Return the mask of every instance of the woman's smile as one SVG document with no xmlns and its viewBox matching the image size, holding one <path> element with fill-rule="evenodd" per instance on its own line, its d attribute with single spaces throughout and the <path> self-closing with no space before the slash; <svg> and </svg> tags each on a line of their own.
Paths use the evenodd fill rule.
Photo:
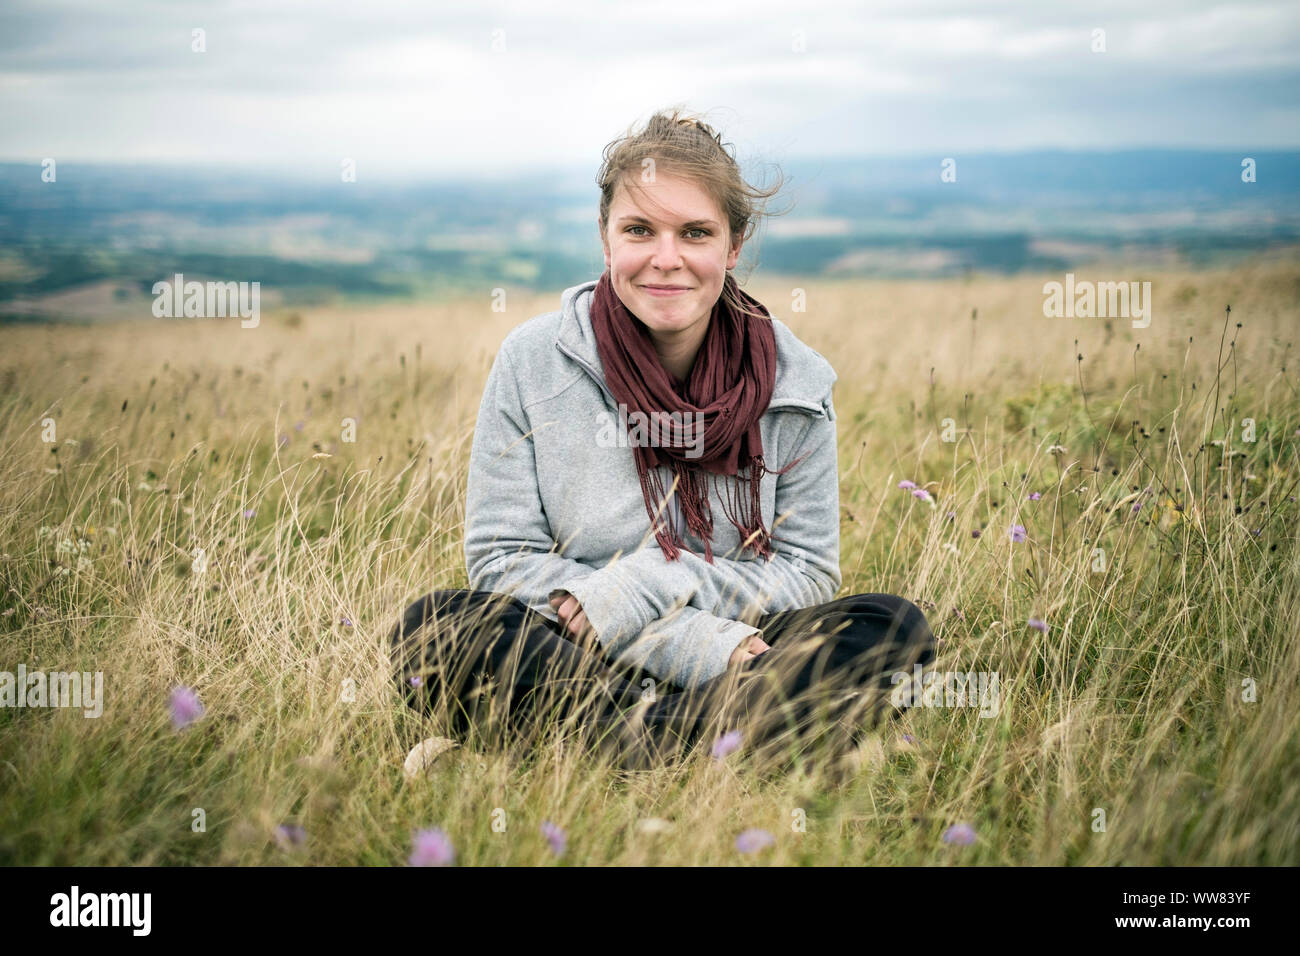
<svg viewBox="0 0 1300 956">
<path fill-rule="evenodd" d="M 644 285 L 640 287 L 650 295 L 657 297 L 670 297 L 683 294 L 692 290 L 688 287 L 676 285 Z"/>
</svg>

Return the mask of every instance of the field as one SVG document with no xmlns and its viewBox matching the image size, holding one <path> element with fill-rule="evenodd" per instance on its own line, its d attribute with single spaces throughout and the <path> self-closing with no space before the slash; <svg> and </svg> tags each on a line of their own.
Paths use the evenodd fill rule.
<svg viewBox="0 0 1300 956">
<path fill-rule="evenodd" d="M 761 275 L 745 286 L 837 368 L 844 594 L 887 590 L 921 605 L 940 640 L 939 670 L 999 674 L 996 714 L 970 706 L 915 706 L 862 745 L 852 774 L 831 777 L 810 760 L 781 775 L 702 751 L 656 770 L 623 773 L 561 738 L 528 757 L 474 740 L 443 755 L 427 779 L 407 780 L 402 763 L 416 742 L 446 732 L 403 705 L 388 678 L 387 638 L 403 607 L 429 590 L 467 586 L 461 543 L 466 464 L 481 388 L 496 347 L 510 327 L 559 305 L 558 293 L 510 295 L 498 313 L 489 294 L 449 304 L 311 308 L 265 315 L 255 330 L 226 318 L 8 327 L 0 367 L 1 670 L 103 672 L 102 715 L 71 707 L 0 707 L 0 864 L 406 864 L 416 830 L 441 828 L 461 865 L 666 864 L 1300 864 L 1300 575 L 1296 517 L 1300 483 L 1300 400 L 1291 348 L 1300 323 L 1300 266 L 1282 260 L 1218 271 L 1152 273 L 1152 320 L 1044 317 L 1043 275 L 923 281 L 802 282 Z M 196 691 L 204 712 L 177 730 L 168 697 L 178 685 Z M 772 845 L 744 853 L 738 835 L 766 829 Z M 567 835 L 561 856 L 540 829 L 547 821 Z M 905 479 L 930 492 L 931 503 L 898 487 Z"/>
</svg>

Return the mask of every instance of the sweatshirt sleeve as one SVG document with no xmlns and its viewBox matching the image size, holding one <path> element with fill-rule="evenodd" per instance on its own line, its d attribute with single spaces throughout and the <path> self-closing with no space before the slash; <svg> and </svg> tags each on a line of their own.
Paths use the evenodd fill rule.
<svg viewBox="0 0 1300 956">
<path fill-rule="evenodd" d="M 601 642 L 611 641 L 616 648 L 635 637 L 639 613 L 661 618 L 677 605 L 688 605 L 720 618 L 751 623 L 764 614 L 812 606 L 832 600 L 842 584 L 839 560 L 839 513 L 837 440 L 831 397 L 825 399 L 826 416 L 813 419 L 793 457 L 807 456 L 778 479 L 775 500 L 777 518 L 772 529 L 774 555 L 768 560 L 735 560 L 714 555 L 714 564 L 683 549 L 676 561 L 668 561 L 655 542 L 573 583 L 569 590 L 579 599 Z"/>
<path fill-rule="evenodd" d="M 621 646 L 616 655 L 619 663 L 638 667 L 658 678 L 688 689 L 698 688 L 711 679 L 725 673 L 731 654 L 751 635 L 759 633 L 759 629 L 743 622 L 718 617 L 688 604 L 652 621 L 635 637 Z"/>
<path fill-rule="evenodd" d="M 539 489 L 533 439 L 520 395 L 516 373 L 509 356 L 509 335 L 497 354 L 485 384 L 472 441 L 468 471 L 464 546 L 470 588 L 510 594 L 554 621 L 558 618 L 547 602 L 550 593 L 595 572 L 593 567 L 560 555 L 545 516 Z"/>
</svg>

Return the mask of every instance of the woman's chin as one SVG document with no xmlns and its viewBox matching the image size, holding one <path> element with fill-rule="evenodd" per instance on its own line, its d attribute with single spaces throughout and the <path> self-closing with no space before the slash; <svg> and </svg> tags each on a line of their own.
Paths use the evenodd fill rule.
<svg viewBox="0 0 1300 956">
<path fill-rule="evenodd" d="M 642 300 L 641 309 L 638 315 L 651 318 L 654 323 L 663 327 L 664 332 L 680 329 L 690 324 L 691 317 L 695 314 L 693 310 L 687 307 L 690 303 L 686 302 L 684 295 L 681 301 L 671 301 L 652 298 Z"/>
</svg>

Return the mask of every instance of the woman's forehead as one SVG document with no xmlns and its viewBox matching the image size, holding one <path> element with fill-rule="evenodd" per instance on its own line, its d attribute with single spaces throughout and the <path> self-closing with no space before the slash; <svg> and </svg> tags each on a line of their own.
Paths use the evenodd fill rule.
<svg viewBox="0 0 1300 956">
<path fill-rule="evenodd" d="M 640 184 L 634 189 L 617 189 L 610 210 L 611 219 L 618 222 L 626 219 L 630 221 L 663 222 L 676 226 L 701 225 L 710 224 L 719 227 L 717 206 L 712 197 L 695 182 L 679 177 L 661 177 L 650 183 Z"/>
</svg>

